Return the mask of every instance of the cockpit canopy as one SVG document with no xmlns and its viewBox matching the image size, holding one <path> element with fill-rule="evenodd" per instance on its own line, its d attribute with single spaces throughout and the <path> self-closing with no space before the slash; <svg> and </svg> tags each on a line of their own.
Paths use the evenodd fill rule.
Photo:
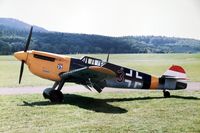
<svg viewBox="0 0 200 133">
<path fill-rule="evenodd" d="M 97 59 L 92 57 L 85 56 L 80 60 L 86 64 L 91 65 L 100 66 L 102 66 L 106 63 L 101 60 L 102 59 Z"/>
</svg>

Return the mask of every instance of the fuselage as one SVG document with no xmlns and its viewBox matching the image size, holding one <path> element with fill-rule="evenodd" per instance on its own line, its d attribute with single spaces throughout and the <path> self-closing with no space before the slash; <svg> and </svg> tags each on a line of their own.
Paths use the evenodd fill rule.
<svg viewBox="0 0 200 133">
<path fill-rule="evenodd" d="M 29 50 L 31 51 L 23 52 L 23 51 L 14 53 L 17 59 L 25 61 L 30 71 L 34 74 L 42 78 L 54 81 L 61 81 L 60 74 L 81 68 L 86 67 L 93 66 L 97 66 L 102 67 L 108 69 L 112 71 L 116 74 L 116 77 L 107 79 L 105 79 L 105 87 L 125 88 L 136 89 L 163 89 L 165 86 L 165 79 L 162 77 L 158 77 L 154 76 L 141 72 L 135 70 L 120 66 L 110 63 L 102 61 L 102 60 L 86 56 L 81 59 L 72 58 L 68 56 L 39 51 Z M 168 89 L 185 89 L 186 85 L 185 84 L 181 82 L 177 82 L 174 87 L 175 88 L 165 88 Z M 68 82 L 73 82 L 77 83 L 76 82 L 72 80 Z"/>
</svg>

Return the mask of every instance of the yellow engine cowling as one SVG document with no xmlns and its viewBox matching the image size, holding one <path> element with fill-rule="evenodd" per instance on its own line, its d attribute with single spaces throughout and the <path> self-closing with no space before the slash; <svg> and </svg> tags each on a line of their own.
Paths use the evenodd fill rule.
<svg viewBox="0 0 200 133">
<path fill-rule="evenodd" d="M 55 81 L 59 81 L 61 80 L 59 74 L 64 72 L 68 72 L 70 68 L 70 66 L 71 58 L 66 56 L 49 53 L 45 52 L 37 51 L 28 51 L 28 57 L 26 63 L 28 66 L 30 71 L 34 74 L 42 78 L 51 80 Z"/>
</svg>

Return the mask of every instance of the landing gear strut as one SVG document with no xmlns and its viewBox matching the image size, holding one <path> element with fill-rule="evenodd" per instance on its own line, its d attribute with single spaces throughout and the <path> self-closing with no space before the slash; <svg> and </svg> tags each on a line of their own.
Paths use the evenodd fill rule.
<svg viewBox="0 0 200 133">
<path fill-rule="evenodd" d="M 169 98 L 170 96 L 170 92 L 165 90 L 163 90 L 163 94 L 164 98 Z"/>
<path fill-rule="evenodd" d="M 46 88 L 43 92 L 43 96 L 45 99 L 49 99 L 52 103 L 59 103 L 63 102 L 64 98 L 63 93 L 62 94 L 61 90 L 65 82 L 66 81 L 62 80 L 59 82 L 56 81 L 53 86 L 52 88 Z M 57 85 L 58 87 L 56 90 Z"/>
</svg>

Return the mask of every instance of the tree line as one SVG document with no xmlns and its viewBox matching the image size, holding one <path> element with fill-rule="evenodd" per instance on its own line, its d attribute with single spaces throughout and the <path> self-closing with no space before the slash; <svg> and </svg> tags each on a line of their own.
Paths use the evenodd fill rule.
<svg viewBox="0 0 200 133">
<path fill-rule="evenodd" d="M 136 36 L 114 37 L 102 36 L 98 35 L 78 34 L 72 33 L 50 32 L 36 32 L 35 33 L 33 29 L 32 39 L 31 40 L 30 49 L 56 53 L 63 54 L 89 53 L 109 53 L 107 52 L 114 53 L 194 53 L 200 51 L 200 41 L 195 39 L 175 38 L 166 37 L 160 36 Z M 7 55 L 12 54 L 17 51 L 23 50 L 28 35 L 28 31 L 24 31 L 18 30 L 3 26 L 0 26 L 0 55 Z"/>
</svg>

